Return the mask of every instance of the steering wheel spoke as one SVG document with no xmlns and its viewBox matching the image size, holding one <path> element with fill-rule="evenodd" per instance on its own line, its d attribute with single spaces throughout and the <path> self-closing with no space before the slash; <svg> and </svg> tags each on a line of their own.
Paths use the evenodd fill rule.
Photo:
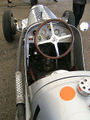
<svg viewBox="0 0 90 120">
<path fill-rule="evenodd" d="M 58 44 L 56 43 L 54 43 L 55 48 L 57 56 L 60 56 L 59 51 Z"/>
<path fill-rule="evenodd" d="M 66 35 L 58 37 L 58 43 L 71 43 L 73 41 L 70 39 L 68 39 L 72 37 L 71 34 L 67 34 L 69 35 Z"/>
<path fill-rule="evenodd" d="M 38 42 L 37 45 L 43 45 L 41 44 L 51 43 L 51 42 L 50 38 L 49 40 L 41 41 Z"/>
<path fill-rule="evenodd" d="M 54 28 L 52 22 L 50 22 L 51 30 L 53 36 L 54 34 Z"/>
</svg>

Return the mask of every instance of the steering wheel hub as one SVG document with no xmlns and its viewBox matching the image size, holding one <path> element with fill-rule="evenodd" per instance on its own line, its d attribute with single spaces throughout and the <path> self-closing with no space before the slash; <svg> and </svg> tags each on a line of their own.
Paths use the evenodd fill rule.
<svg viewBox="0 0 90 120">
<path fill-rule="evenodd" d="M 57 40 L 56 36 L 52 36 L 51 42 L 52 41 L 53 42 L 57 42 Z"/>
</svg>

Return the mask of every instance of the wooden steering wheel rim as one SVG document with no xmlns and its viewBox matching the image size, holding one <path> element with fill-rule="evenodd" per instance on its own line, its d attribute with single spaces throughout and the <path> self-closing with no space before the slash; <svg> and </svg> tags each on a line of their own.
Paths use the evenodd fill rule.
<svg viewBox="0 0 90 120">
<path fill-rule="evenodd" d="M 65 56 L 71 51 L 74 41 L 74 35 L 72 30 L 70 26 L 65 22 L 60 19 L 51 19 L 47 20 L 39 25 L 39 26 L 36 31 L 35 37 L 34 38 L 34 42 L 36 47 L 39 52 L 40 53 L 45 57 L 49 59 L 59 59 Z M 56 57 L 49 56 L 43 53 L 40 49 L 37 44 L 37 37 L 39 32 L 42 27 L 43 26 L 48 23 L 50 22 L 54 22 L 53 21 L 59 22 L 64 24 L 69 31 L 70 31 L 72 39 L 68 49 L 62 54 L 59 56 L 54 56 Z"/>
</svg>

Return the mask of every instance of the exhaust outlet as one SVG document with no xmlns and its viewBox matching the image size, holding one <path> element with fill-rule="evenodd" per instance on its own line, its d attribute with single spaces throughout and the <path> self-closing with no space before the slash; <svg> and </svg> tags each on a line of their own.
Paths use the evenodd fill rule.
<svg viewBox="0 0 90 120">
<path fill-rule="evenodd" d="M 23 86 L 22 77 L 22 73 L 19 71 L 18 70 L 15 74 L 16 82 L 16 105 L 22 103 L 24 104 L 24 93 Z"/>
</svg>

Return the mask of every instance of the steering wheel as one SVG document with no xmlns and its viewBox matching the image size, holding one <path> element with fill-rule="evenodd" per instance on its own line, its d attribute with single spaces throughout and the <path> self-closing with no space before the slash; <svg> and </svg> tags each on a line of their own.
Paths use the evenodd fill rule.
<svg viewBox="0 0 90 120">
<path fill-rule="evenodd" d="M 71 51 L 74 41 L 74 37 L 73 32 L 71 28 L 70 26 L 69 28 L 69 25 L 63 21 L 59 19 L 51 19 L 47 20 L 45 22 L 41 23 L 39 27 L 37 28 L 36 33 L 34 38 L 34 42 L 36 47 L 40 53 L 44 56 L 49 59 L 56 59 L 61 58 L 65 56 Z M 42 31 L 43 26 L 47 24 L 51 25 L 50 26 L 51 32 L 51 36 L 48 40 L 44 40 L 38 41 L 38 36 L 41 29 Z M 56 56 L 49 56 L 42 51 L 41 50 L 39 46 L 39 45 L 46 44 L 47 43 L 52 43 L 54 45 L 56 53 Z M 54 24 L 56 23 L 60 23 L 60 25 L 62 25 L 66 28 L 67 28 L 70 34 L 66 35 L 68 34 L 60 35 L 62 36 L 57 36 L 54 31 Z M 58 46 L 58 43 L 70 43 L 68 48 L 65 52 L 60 55 L 59 50 L 60 50 Z M 68 41 L 67 42 L 67 38 L 72 38 Z"/>
</svg>

